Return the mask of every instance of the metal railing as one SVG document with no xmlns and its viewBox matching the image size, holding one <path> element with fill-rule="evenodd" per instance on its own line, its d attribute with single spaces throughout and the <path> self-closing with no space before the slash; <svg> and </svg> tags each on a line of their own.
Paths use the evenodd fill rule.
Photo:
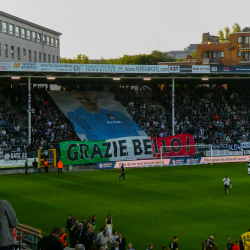
<svg viewBox="0 0 250 250">
<path fill-rule="evenodd" d="M 38 242 L 38 240 L 42 238 L 41 233 L 41 231 L 21 224 L 18 224 L 17 229 L 16 227 L 17 235 L 17 240 L 19 249 L 34 249 Z"/>
</svg>

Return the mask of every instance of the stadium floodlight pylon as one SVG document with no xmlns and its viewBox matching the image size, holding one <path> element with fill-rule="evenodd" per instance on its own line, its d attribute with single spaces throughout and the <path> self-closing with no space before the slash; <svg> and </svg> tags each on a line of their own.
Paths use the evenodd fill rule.
<svg viewBox="0 0 250 250">
<path fill-rule="evenodd" d="M 209 152 L 210 152 L 211 164 L 212 165 L 213 152 L 212 149 L 212 144 L 196 144 L 194 145 L 174 146 L 164 146 L 160 147 L 160 151 L 161 167 L 164 165 L 164 159 L 179 158 L 185 158 L 189 159 L 203 157 L 207 157 L 206 153 Z M 182 154 L 178 155 L 178 151 L 179 153 L 181 150 L 181 148 L 187 148 L 186 153 L 187 154 Z M 167 154 L 171 152 L 172 151 L 176 153 L 176 155 L 174 156 L 164 156 L 164 154 Z M 189 165 L 195 165 L 195 163 L 192 163 L 192 159 L 190 162 L 189 160 Z"/>
</svg>

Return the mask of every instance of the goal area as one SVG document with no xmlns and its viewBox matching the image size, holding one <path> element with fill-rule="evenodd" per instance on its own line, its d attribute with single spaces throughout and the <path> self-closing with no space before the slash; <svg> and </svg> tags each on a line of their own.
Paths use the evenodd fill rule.
<svg viewBox="0 0 250 250">
<path fill-rule="evenodd" d="M 161 167 L 165 165 L 193 165 L 211 163 L 212 165 L 212 157 L 213 157 L 212 153 L 211 153 L 209 157 L 207 157 L 207 152 L 212 152 L 212 145 L 213 144 L 197 144 L 195 145 L 174 146 L 161 146 L 160 151 Z M 211 159 L 206 159 L 209 158 Z"/>
</svg>

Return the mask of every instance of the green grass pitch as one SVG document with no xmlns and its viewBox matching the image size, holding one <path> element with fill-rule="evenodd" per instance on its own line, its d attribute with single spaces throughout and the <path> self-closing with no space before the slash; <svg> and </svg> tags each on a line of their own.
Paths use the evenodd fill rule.
<svg viewBox="0 0 250 250">
<path fill-rule="evenodd" d="M 132 242 L 134 250 L 147 249 L 147 244 L 152 242 L 155 249 L 161 249 L 162 245 L 168 245 L 174 235 L 179 236 L 179 249 L 200 249 L 201 243 L 212 234 L 216 235 L 215 241 L 221 249 L 225 249 L 228 237 L 238 240 L 240 235 L 250 229 L 249 213 L 250 201 L 249 196 L 250 184 L 250 176 L 248 176 L 246 163 L 233 163 L 231 164 L 222 164 L 187 166 L 176 166 L 149 168 L 141 168 L 131 169 L 126 172 L 126 180 L 117 180 L 119 170 L 92 171 L 78 172 L 66 172 L 61 175 L 56 173 L 42 174 L 35 176 L 31 174 L 0 176 L 0 197 L 9 201 L 15 210 L 20 223 L 30 225 L 42 229 L 44 233 L 49 233 L 54 226 L 65 227 L 65 222 L 68 214 L 75 216 L 81 221 L 82 217 L 86 218 L 93 215 L 97 215 L 96 226 L 96 233 L 104 225 L 107 214 L 112 214 L 114 229 L 123 233 L 128 243 Z M 229 195 L 225 195 L 222 180 L 226 174 L 230 177 L 233 185 Z"/>
</svg>

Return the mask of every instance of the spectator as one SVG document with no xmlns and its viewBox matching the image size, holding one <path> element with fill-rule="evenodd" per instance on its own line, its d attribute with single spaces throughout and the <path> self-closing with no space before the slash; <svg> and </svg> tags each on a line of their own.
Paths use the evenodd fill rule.
<svg viewBox="0 0 250 250">
<path fill-rule="evenodd" d="M 152 250 L 153 248 L 153 244 L 151 243 L 148 244 L 148 249 L 146 250 Z"/>
<path fill-rule="evenodd" d="M 135 250 L 132 248 L 132 244 L 130 242 L 128 245 L 128 250 Z"/>
<path fill-rule="evenodd" d="M 85 250 L 85 249 L 84 245 L 80 244 L 79 244 L 75 246 L 74 250 Z"/>
<path fill-rule="evenodd" d="M 110 241 L 110 236 L 106 233 L 108 232 L 104 232 L 103 235 L 103 236 L 100 241 L 102 246 L 104 250 L 108 249 L 108 245 Z"/>
<path fill-rule="evenodd" d="M 100 248 L 102 244 L 101 243 L 101 239 L 103 236 L 103 228 L 101 228 L 99 233 L 97 234 L 96 243 L 96 248 L 99 249 Z"/>
<path fill-rule="evenodd" d="M 111 247 L 111 250 L 120 250 L 119 246 L 119 242 L 117 240 L 115 244 L 115 245 Z"/>
<path fill-rule="evenodd" d="M 232 250 L 233 246 L 234 246 L 232 238 L 228 238 L 228 241 L 226 250 Z"/>
<path fill-rule="evenodd" d="M 34 174 L 39 174 L 38 169 L 38 163 L 35 158 L 32 164 L 34 169 Z"/>
<path fill-rule="evenodd" d="M 124 238 L 122 233 L 120 233 L 119 236 L 116 241 L 119 243 L 119 250 L 125 250 L 126 243 L 126 239 Z"/>
<path fill-rule="evenodd" d="M 80 244 L 84 244 L 84 236 L 85 230 L 84 232 L 83 224 L 81 223 L 79 223 L 79 228 L 77 232 L 77 238 Z"/>
<path fill-rule="evenodd" d="M 25 175 L 28 175 L 27 170 L 28 172 L 28 159 L 26 159 L 25 164 Z"/>
<path fill-rule="evenodd" d="M 109 235 L 113 234 L 112 233 L 113 222 L 110 214 L 109 213 L 106 219 L 106 226 L 108 227 Z"/>
<path fill-rule="evenodd" d="M 88 229 L 90 226 L 92 233 L 95 233 L 95 231 L 94 227 L 92 223 L 92 219 L 93 218 L 89 217 L 87 227 Z"/>
<path fill-rule="evenodd" d="M 35 250 L 63 250 L 63 246 L 61 241 L 58 239 L 60 235 L 60 228 L 58 227 L 54 227 L 51 233 L 51 235 L 43 237 L 38 243 Z"/>
<path fill-rule="evenodd" d="M 16 229 L 18 222 L 17 217 L 16 219 L 16 214 L 14 210 L 7 200 L 0 200 L 0 245 L 0 249 L 9 250 L 11 250 L 13 245 L 16 245 L 17 243 L 15 238 L 14 237 L 13 233 Z M 12 229 L 12 230 L 10 229 L 11 227 Z"/>
<path fill-rule="evenodd" d="M 178 238 L 179 237 L 175 236 L 174 235 L 173 240 L 169 245 L 168 250 L 178 250 L 178 242 L 177 244 L 178 240 Z"/>
<path fill-rule="evenodd" d="M 84 236 L 84 240 L 86 245 L 85 246 L 87 250 L 89 250 L 92 245 L 93 247 L 94 235 L 92 231 L 92 229 L 93 228 L 89 227 L 87 228 L 87 232 L 85 232 Z"/>
<path fill-rule="evenodd" d="M 111 248 L 115 246 L 116 241 L 118 237 L 117 232 L 115 231 L 113 231 L 113 233 L 110 238 L 110 240 Z"/>
<path fill-rule="evenodd" d="M 236 241 L 234 247 L 233 245 L 232 250 L 240 250 L 240 242 L 238 241 Z"/>
</svg>

